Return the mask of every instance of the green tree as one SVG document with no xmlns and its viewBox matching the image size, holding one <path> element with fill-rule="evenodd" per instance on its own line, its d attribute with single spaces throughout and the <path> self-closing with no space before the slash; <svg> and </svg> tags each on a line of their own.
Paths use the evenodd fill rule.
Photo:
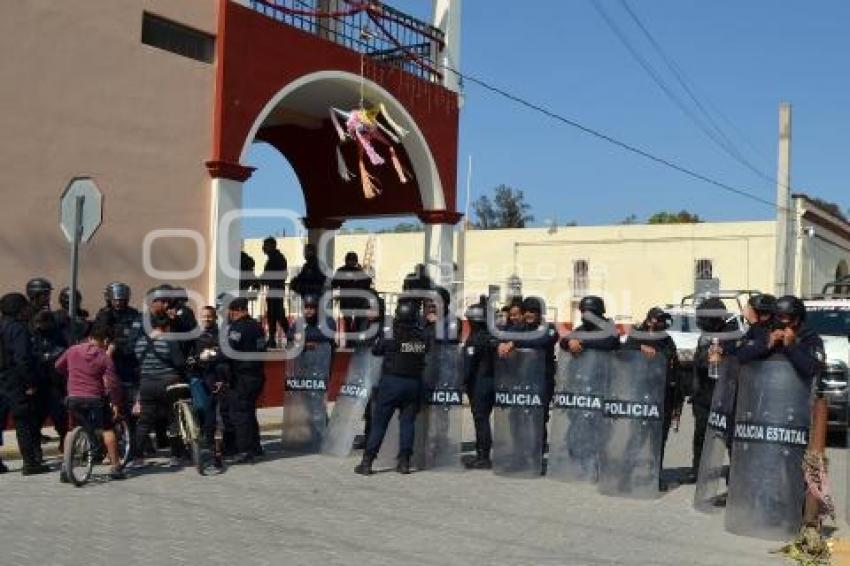
<svg viewBox="0 0 850 566">
<path fill-rule="evenodd" d="M 486 195 L 479 197 L 473 204 L 473 208 L 476 218 L 475 227 L 481 229 L 514 228 L 523 228 L 535 218 L 528 213 L 531 207 L 525 200 L 523 191 L 512 188 L 503 184 L 495 188 L 492 200 Z"/>
<path fill-rule="evenodd" d="M 663 211 L 658 212 L 649 217 L 647 224 L 669 224 L 692 223 L 701 223 L 702 221 L 697 214 L 691 213 L 681 209 L 680 213 Z"/>
<path fill-rule="evenodd" d="M 634 214 L 629 214 L 629 215 L 619 222 L 619 224 L 624 225 L 631 225 L 638 224 L 639 222 L 639 218 Z"/>
<path fill-rule="evenodd" d="M 841 208 L 838 204 L 818 198 L 814 197 L 810 197 L 810 200 L 819 207 L 836 217 L 846 222 L 849 221 L 848 220 Z"/>
</svg>

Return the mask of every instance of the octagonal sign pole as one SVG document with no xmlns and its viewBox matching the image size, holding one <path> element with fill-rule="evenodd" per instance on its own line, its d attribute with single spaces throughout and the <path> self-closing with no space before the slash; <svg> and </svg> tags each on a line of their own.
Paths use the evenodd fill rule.
<svg viewBox="0 0 850 566">
<path fill-rule="evenodd" d="M 76 316 L 79 306 L 76 299 L 77 295 L 79 262 L 79 243 L 89 241 L 102 222 L 102 194 L 92 179 L 88 178 L 74 178 L 63 192 L 60 203 L 60 228 L 71 245 L 71 258 L 70 262 L 71 278 L 69 298 L 70 338 L 71 344 L 76 343 Z"/>
</svg>

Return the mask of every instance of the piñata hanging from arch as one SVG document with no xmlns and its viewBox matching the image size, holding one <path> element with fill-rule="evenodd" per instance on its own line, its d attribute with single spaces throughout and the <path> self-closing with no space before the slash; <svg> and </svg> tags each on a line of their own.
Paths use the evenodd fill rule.
<svg viewBox="0 0 850 566">
<path fill-rule="evenodd" d="M 378 167 L 386 164 L 386 159 L 376 150 L 376 143 L 386 146 L 390 160 L 401 183 L 406 184 L 412 176 L 402 165 L 395 147 L 408 132 L 392 119 L 383 104 L 378 105 L 368 109 L 364 107 L 347 111 L 331 107 L 330 116 L 341 142 L 354 141 L 357 147 L 358 170 L 364 195 L 368 200 L 380 195 L 381 190 L 375 177 L 368 171 L 366 163 L 367 157 L 371 166 Z M 357 176 L 352 174 L 346 163 L 340 146 L 336 148 L 339 174 L 347 183 Z"/>
</svg>

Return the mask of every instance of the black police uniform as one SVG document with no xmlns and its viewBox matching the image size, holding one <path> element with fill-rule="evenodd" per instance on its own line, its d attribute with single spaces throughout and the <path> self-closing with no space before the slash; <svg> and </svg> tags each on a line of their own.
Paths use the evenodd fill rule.
<svg viewBox="0 0 850 566">
<path fill-rule="evenodd" d="M 4 393 L 14 420 L 18 443 L 24 464 L 24 473 L 35 471 L 42 471 L 40 459 L 40 430 L 38 426 L 34 395 L 28 395 L 26 391 L 35 388 L 35 379 L 31 338 L 26 323 L 4 315 L 0 321 L 0 345 L 3 351 L 0 361 L 0 386 Z"/>
<path fill-rule="evenodd" d="M 36 421 L 39 432 L 49 416 L 60 439 L 60 449 L 64 444 L 64 440 L 68 427 L 68 414 L 65 404 L 67 389 L 65 379 L 55 370 L 55 362 L 66 349 L 67 345 L 64 337 L 58 328 L 33 328 L 32 335 L 32 345 L 35 375 L 35 389 L 34 401 L 36 408 Z"/>
<path fill-rule="evenodd" d="M 804 325 L 796 332 L 797 338 L 793 345 L 787 346 L 783 344 L 771 347 L 768 344 L 769 328 L 762 328 L 752 335 L 748 333 L 752 338 L 748 340 L 745 338 L 736 353 L 739 361 L 743 364 L 752 361 L 766 359 L 774 354 L 783 354 L 792 364 L 800 377 L 810 383 L 819 375 L 822 370 L 825 357 L 822 340 L 816 331 Z"/>
<path fill-rule="evenodd" d="M 493 440 L 490 419 L 495 401 L 495 362 L 499 342 L 489 331 L 485 322 L 472 322 L 471 331 L 464 344 L 464 358 L 465 382 L 470 403 L 475 427 L 477 460 L 484 464 L 489 458 Z"/>
<path fill-rule="evenodd" d="M 367 321 L 366 317 L 349 314 L 351 310 L 364 310 L 369 308 L 369 300 L 365 297 L 358 296 L 354 297 L 345 296 L 344 291 L 369 291 L 372 286 L 372 278 L 358 265 L 352 266 L 344 265 L 337 270 L 331 284 L 332 289 L 339 289 L 343 294 L 339 301 L 340 308 L 343 312 L 346 332 L 357 332 L 363 329 Z"/>
<path fill-rule="evenodd" d="M 257 402 L 263 390 L 265 379 L 263 362 L 258 360 L 248 360 L 230 359 L 231 380 L 228 398 L 229 413 L 235 429 L 237 449 L 241 457 L 249 459 L 262 454 L 259 425 L 257 418 Z M 229 324 L 226 329 L 229 345 L 234 351 L 245 354 L 254 354 L 266 351 L 266 342 L 262 327 L 252 318 L 246 316 Z"/>
<path fill-rule="evenodd" d="M 399 411 L 400 442 L 399 449 L 399 457 L 409 459 L 413 452 L 416 416 L 420 408 L 423 389 L 422 377 L 425 364 L 425 357 L 429 349 L 430 338 L 421 321 L 397 321 L 393 326 L 393 338 L 384 337 L 374 346 L 373 353 L 383 357 L 383 374 L 374 404 L 375 410 L 373 423 L 367 441 L 365 457 L 373 459 L 377 456 L 388 426 L 394 412 Z"/>
<path fill-rule="evenodd" d="M 320 265 L 317 257 L 308 257 L 298 274 L 293 279 L 290 286 L 292 291 L 303 297 L 310 295 L 319 297 L 323 294 L 327 278 Z"/>
<path fill-rule="evenodd" d="M 709 351 L 714 340 L 710 335 L 702 334 L 699 338 L 694 354 L 693 365 L 693 383 L 691 397 L 692 409 L 694 417 L 694 426 L 692 468 L 689 479 L 694 479 L 699 468 L 714 389 L 716 381 L 709 376 Z M 717 332 L 722 333 L 737 334 L 737 336 L 718 340 L 724 356 L 735 355 L 737 347 L 741 335 L 736 323 L 725 323 L 723 327 Z"/>
</svg>

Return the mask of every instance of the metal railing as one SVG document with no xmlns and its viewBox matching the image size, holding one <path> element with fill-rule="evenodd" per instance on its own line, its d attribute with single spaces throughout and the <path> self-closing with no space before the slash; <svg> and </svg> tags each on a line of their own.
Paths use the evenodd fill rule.
<svg viewBox="0 0 850 566">
<path fill-rule="evenodd" d="M 316 35 L 364 55 L 377 62 L 401 69 L 415 76 L 431 82 L 442 82 L 442 74 L 439 69 L 439 56 L 445 45 L 443 31 L 378 1 L 346 0 L 331 0 L 325 4 L 315 0 L 249 0 L 250 8 L 277 21 Z"/>
</svg>

